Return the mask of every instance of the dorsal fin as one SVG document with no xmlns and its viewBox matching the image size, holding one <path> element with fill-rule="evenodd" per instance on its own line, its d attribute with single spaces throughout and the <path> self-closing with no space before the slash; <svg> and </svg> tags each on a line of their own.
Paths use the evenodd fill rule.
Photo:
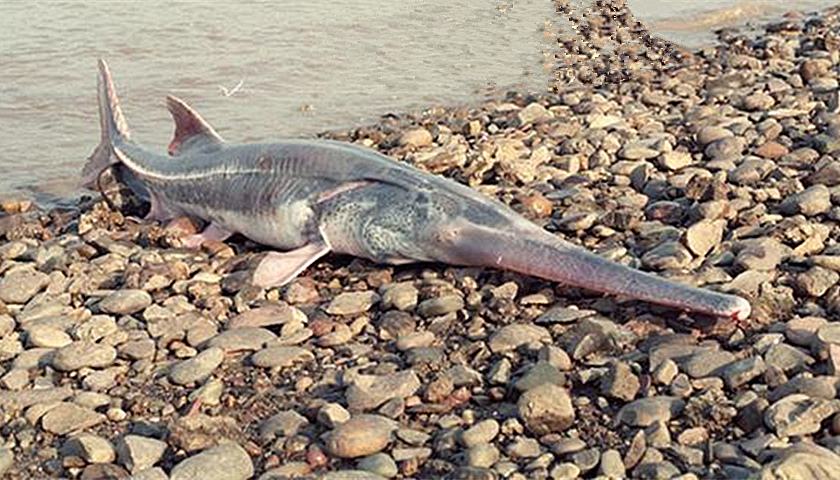
<svg viewBox="0 0 840 480">
<path fill-rule="evenodd" d="M 214 148 L 220 147 L 224 142 L 222 138 L 209 123 L 204 120 L 197 112 L 182 100 L 171 95 L 166 98 L 167 107 L 175 121 L 175 132 L 168 148 L 169 154 L 174 156 L 184 153 L 188 150 Z"/>
</svg>

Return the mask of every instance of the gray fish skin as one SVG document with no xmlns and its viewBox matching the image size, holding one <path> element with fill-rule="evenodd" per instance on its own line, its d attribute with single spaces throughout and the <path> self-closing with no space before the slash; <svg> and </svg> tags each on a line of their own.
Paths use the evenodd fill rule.
<svg viewBox="0 0 840 480">
<path fill-rule="evenodd" d="M 375 262 L 398 264 L 422 261 L 501 268 L 598 291 L 631 297 L 680 309 L 741 320 L 750 316 L 750 304 L 743 298 L 683 285 L 612 262 L 553 236 L 497 200 L 488 198 L 461 184 L 394 161 L 378 152 L 348 143 L 320 140 L 288 140 L 275 143 L 238 145 L 225 143 L 212 127 L 183 102 L 171 96 L 167 101 L 177 125 L 169 156 L 153 153 L 131 141 L 107 67 L 101 60 L 99 96 L 103 130 L 102 143 L 94 152 L 84 172 L 87 183 L 104 168 L 117 164 L 151 200 L 150 219 L 166 220 L 185 215 L 211 222 L 207 230 L 196 238 L 196 245 L 209 238 L 222 240 L 234 231 L 282 252 L 271 252 L 254 271 L 254 283 L 267 287 L 287 283 L 314 261 L 331 251 L 370 259 Z"/>
</svg>

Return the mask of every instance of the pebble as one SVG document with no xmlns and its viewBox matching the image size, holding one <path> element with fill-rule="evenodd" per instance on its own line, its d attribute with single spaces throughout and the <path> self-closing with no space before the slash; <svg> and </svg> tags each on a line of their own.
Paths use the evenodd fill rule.
<svg viewBox="0 0 840 480">
<path fill-rule="evenodd" d="M 194 357 L 180 362 L 174 365 L 169 372 L 169 379 L 174 383 L 178 385 L 187 385 L 204 380 L 212 374 L 214 370 L 220 366 L 224 359 L 225 353 L 223 349 L 216 347 L 210 347 L 200 353 Z"/>
<path fill-rule="evenodd" d="M 467 448 L 465 455 L 467 464 L 472 467 L 479 468 L 490 468 L 499 461 L 501 455 L 498 448 L 494 445 L 489 443 L 480 443 Z"/>
<path fill-rule="evenodd" d="M 575 413 L 570 396 L 565 389 L 551 383 L 545 383 L 522 394 L 517 403 L 518 414 L 533 433 L 541 435 L 563 431 L 574 423 Z"/>
<path fill-rule="evenodd" d="M 376 408 L 392 398 L 405 398 L 411 396 L 419 390 L 421 383 L 414 370 L 407 370 L 383 376 L 363 375 L 357 376 L 345 392 L 348 408 L 352 411 L 364 411 Z"/>
<path fill-rule="evenodd" d="M 132 473 L 137 473 L 149 469 L 159 462 L 163 455 L 167 447 L 166 443 L 158 439 L 134 435 L 126 435 L 117 442 L 117 451 L 119 462 Z"/>
<path fill-rule="evenodd" d="M 646 427 L 658 422 L 667 422 L 674 416 L 680 414 L 685 406 L 685 402 L 679 398 L 667 396 L 655 396 L 636 400 L 626 405 L 620 409 L 617 415 L 617 420 L 629 426 L 642 427 Z"/>
<path fill-rule="evenodd" d="M 108 440 L 99 436 L 85 433 L 73 437 L 67 440 L 62 447 L 64 455 L 69 456 L 77 456 L 89 463 L 111 463 L 116 459 L 116 455 L 114 447 Z"/>
<path fill-rule="evenodd" d="M 75 341 L 68 345 L 57 350 L 53 356 L 51 362 L 52 366 L 57 370 L 67 372 L 79 370 L 85 368 L 102 368 L 110 366 L 115 360 L 117 355 L 116 349 L 109 345 L 84 341 Z"/>
<path fill-rule="evenodd" d="M 41 424 L 44 430 L 59 435 L 64 435 L 74 432 L 83 430 L 97 425 L 105 421 L 105 416 L 87 408 L 84 408 L 73 403 L 61 402 L 46 413 L 41 419 Z"/>
<path fill-rule="evenodd" d="M 246 451 L 236 443 L 227 442 L 211 448 L 183 460 L 174 467 L 170 473 L 170 480 L 245 480 L 251 478 L 254 473 L 254 468 L 250 457 Z"/>
<path fill-rule="evenodd" d="M 281 368 L 290 367 L 296 364 L 308 362 L 314 360 L 315 356 L 309 351 L 301 347 L 285 346 L 278 346 L 274 347 L 267 347 L 255 353 L 251 357 L 251 362 L 256 366 L 266 368 Z"/>
<path fill-rule="evenodd" d="M 98 306 L 102 312 L 121 315 L 130 315 L 144 310 L 152 304 L 152 297 L 145 291 L 137 289 L 127 289 L 125 290 L 117 290 L 101 300 Z"/>
<path fill-rule="evenodd" d="M 699 257 L 705 257 L 712 249 L 720 244 L 726 224 L 726 220 L 710 220 L 704 219 L 690 226 L 686 231 L 685 237 L 686 245 L 690 251 Z"/>
<path fill-rule="evenodd" d="M 6 273 L 0 281 L 0 301 L 10 304 L 25 304 L 48 285 L 50 281 L 50 277 L 46 274 L 36 270 L 28 268 L 19 268 Z"/>
<path fill-rule="evenodd" d="M 492 335 L 488 341 L 488 345 L 491 351 L 495 353 L 501 353 L 515 350 L 523 345 L 539 342 L 551 342 L 551 333 L 545 328 L 540 326 L 529 324 L 510 324 L 501 328 Z"/>
<path fill-rule="evenodd" d="M 803 394 L 791 394 L 770 405 L 766 410 L 764 418 L 768 427 L 781 437 L 808 435 L 819 431 L 821 422 L 840 410 L 840 400 L 829 400 L 813 398 Z"/>
<path fill-rule="evenodd" d="M 378 415 L 363 414 L 354 417 L 335 428 L 330 434 L 325 444 L 328 452 L 335 457 L 344 458 L 354 458 L 363 457 L 375 454 L 385 449 L 392 439 L 392 433 L 394 429 L 390 420 Z"/>
<path fill-rule="evenodd" d="M 831 207 L 831 195 L 829 190 L 825 185 L 817 184 L 802 191 L 787 197 L 780 205 L 780 211 L 787 215 L 791 215 L 800 214 L 808 216 L 818 215 L 827 212 Z"/>
<path fill-rule="evenodd" d="M 486 419 L 477 423 L 468 429 L 462 432 L 461 437 L 461 441 L 464 446 L 468 448 L 480 444 L 485 444 L 491 442 L 499 434 L 500 426 L 497 420 L 493 419 Z"/>
<path fill-rule="evenodd" d="M 398 143 L 402 146 L 414 148 L 424 147 L 432 144 L 433 138 L 430 132 L 424 128 L 415 128 L 404 132 L 400 137 Z"/>
<path fill-rule="evenodd" d="M 399 471 L 397 464 L 389 455 L 383 453 L 379 453 L 360 459 L 356 465 L 358 469 L 367 471 L 386 478 L 392 478 L 397 476 Z"/>
<path fill-rule="evenodd" d="M 412 283 L 408 282 L 394 284 L 385 290 L 382 296 L 382 303 L 384 308 L 388 308 L 392 307 L 402 311 L 409 311 L 416 307 L 418 303 L 419 291 Z"/>
<path fill-rule="evenodd" d="M 633 400 L 640 390 L 640 383 L 639 379 L 632 371 L 629 365 L 623 362 L 613 362 L 610 366 L 606 374 L 602 379 L 600 385 L 600 390 L 603 395 L 627 402 Z"/>
<path fill-rule="evenodd" d="M 326 308 L 327 313 L 334 315 L 347 316 L 356 315 L 367 312 L 379 299 L 379 295 L 371 291 L 363 292 L 348 292 L 342 293 L 335 297 Z"/>
<path fill-rule="evenodd" d="M 459 311 L 464 308 L 464 302 L 462 296 L 453 294 L 451 295 L 445 295 L 440 297 L 428 299 L 421 302 L 417 307 L 417 313 L 425 318 L 436 317 Z"/>
<path fill-rule="evenodd" d="M 249 351 L 254 351 L 262 349 L 265 345 L 271 342 L 277 338 L 275 334 L 269 330 L 263 328 L 253 327 L 243 327 L 225 331 L 209 339 L 206 344 L 207 347 L 216 347 L 220 348 L 226 352 Z"/>
<path fill-rule="evenodd" d="M 795 285 L 798 290 L 806 295 L 817 298 L 821 297 L 832 287 L 840 281 L 840 273 L 819 266 L 815 266 L 799 274 L 795 278 Z"/>
<path fill-rule="evenodd" d="M 766 366 L 761 356 L 755 356 L 731 362 L 722 368 L 720 374 L 727 386 L 731 389 L 735 390 L 742 386 L 747 384 L 754 379 L 762 375 L 766 371 Z"/>
</svg>

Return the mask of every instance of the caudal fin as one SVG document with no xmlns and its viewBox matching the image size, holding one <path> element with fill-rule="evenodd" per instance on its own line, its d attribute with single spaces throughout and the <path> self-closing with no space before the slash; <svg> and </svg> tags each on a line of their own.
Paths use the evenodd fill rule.
<svg viewBox="0 0 840 480">
<path fill-rule="evenodd" d="M 88 159 L 83 168 L 81 186 L 88 188 L 93 188 L 99 175 L 110 166 L 119 162 L 113 153 L 113 144 L 115 140 L 127 140 L 130 136 L 126 121 L 122 112 L 111 75 L 105 60 L 100 59 L 98 63 L 99 68 L 98 85 L 98 100 L 101 134 L 100 142 Z"/>
</svg>

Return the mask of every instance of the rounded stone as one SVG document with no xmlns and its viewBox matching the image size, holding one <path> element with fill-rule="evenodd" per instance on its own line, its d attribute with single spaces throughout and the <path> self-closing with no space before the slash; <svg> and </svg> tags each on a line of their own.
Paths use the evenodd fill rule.
<svg viewBox="0 0 840 480">
<path fill-rule="evenodd" d="M 392 423 L 384 417 L 377 415 L 370 415 L 364 414 L 353 417 L 333 430 L 328 437 L 326 444 L 327 451 L 333 456 L 341 458 L 357 458 L 372 455 L 383 450 L 391 441 L 393 429 Z"/>
<path fill-rule="evenodd" d="M 142 290 L 136 289 L 128 289 L 124 290 L 118 290 L 112 293 L 100 301 L 99 308 L 103 312 L 121 315 L 129 315 L 143 310 L 152 304 L 152 298 L 148 293 Z"/>
<path fill-rule="evenodd" d="M 215 369 L 224 361 L 224 350 L 217 347 L 212 347 L 203 351 L 194 357 L 180 362 L 172 367 L 169 373 L 169 377 L 172 382 L 179 385 L 186 385 L 200 381 L 210 376 Z"/>
</svg>

